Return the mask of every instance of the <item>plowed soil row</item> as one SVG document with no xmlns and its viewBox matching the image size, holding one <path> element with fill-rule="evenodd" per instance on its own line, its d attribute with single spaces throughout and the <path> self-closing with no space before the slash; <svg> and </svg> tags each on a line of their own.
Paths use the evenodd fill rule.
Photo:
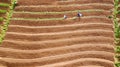
<svg viewBox="0 0 120 67">
<path fill-rule="evenodd" d="M 0 0 L 0 4 L 1 2 L 4 3 L 11 3 L 11 0 Z"/>
<path fill-rule="evenodd" d="M 60 0 L 23 0 L 18 0 L 18 4 L 21 5 L 15 8 L 15 11 L 18 11 L 19 13 L 15 13 L 13 14 L 13 18 L 11 21 L 9 27 L 8 25 L 8 30 L 4 39 L 2 45 L 0 45 L 0 63 L 5 66 L 12 67 L 73 67 L 86 66 L 90 67 L 91 65 L 100 67 L 100 66 L 107 67 L 114 67 L 114 41 L 113 22 L 111 19 L 107 18 L 107 16 L 112 14 L 108 11 L 114 8 L 112 7 L 114 6 L 98 5 L 88 5 L 90 6 L 83 5 L 82 7 L 75 5 L 72 8 L 71 6 L 67 7 L 58 7 L 55 5 L 61 5 L 62 3 L 66 3 L 66 5 L 76 4 L 77 2 L 82 4 L 87 3 L 100 3 L 113 4 L 113 0 L 68 0 L 64 1 Z M 86 10 L 88 9 L 100 9 L 105 10 L 107 11 L 96 12 L 98 11 L 88 12 L 82 12 L 83 16 L 85 16 L 80 19 L 74 20 L 70 19 L 62 20 L 46 20 L 42 21 L 36 19 L 38 18 L 56 18 L 63 17 L 64 14 L 31 14 L 33 12 L 52 11 L 50 12 L 56 11 L 61 12 L 65 11 L 78 10 Z M 75 15 L 75 17 L 77 13 L 68 13 L 65 15 L 71 16 Z M 20 13 L 21 11 L 25 11 L 32 12 L 30 13 Z M 52 5 L 56 7 L 47 7 L 47 5 Z M 25 19 L 34 18 L 34 21 L 33 19 L 29 20 L 25 20 Z M 22 20 L 18 19 L 20 18 L 24 18 Z M 30 5 L 28 6 L 22 6 L 24 5 Z M 44 5 L 44 7 L 42 6 L 39 5 Z M 15 21 L 14 17 L 15 18 L 17 19 Z M 36 6 L 31 6 L 34 5 Z"/>
<path fill-rule="evenodd" d="M 91 36 L 87 37 L 89 36 L 86 37 L 84 36 L 82 37 L 78 37 L 68 38 L 53 40 L 39 41 L 31 41 L 23 40 L 25 41 L 21 40 L 7 40 L 7 39 L 3 41 L 4 46 L 3 44 L 2 47 L 12 48 L 17 49 L 30 50 L 34 50 L 41 49 L 50 48 L 62 46 L 69 46 L 73 44 L 81 44 L 79 45 L 86 44 L 92 44 L 90 43 L 95 44 L 107 44 L 115 46 L 113 44 L 114 39 L 109 37 L 97 36 L 93 36 L 95 37 Z M 112 50 L 111 50 L 111 51 L 115 52 Z M 104 39 L 101 39 L 102 38 Z"/>
<path fill-rule="evenodd" d="M 11 25 L 17 25 L 30 26 L 49 26 L 62 25 L 70 24 L 74 24 L 83 23 L 81 24 L 87 23 L 91 23 L 91 22 L 94 23 L 99 23 L 97 22 L 104 23 L 113 24 L 111 19 L 106 18 L 108 19 L 104 18 L 81 18 L 79 22 L 79 20 L 58 20 L 44 21 L 38 21 L 32 20 L 34 21 L 26 20 L 11 20 Z M 88 22 L 89 20 L 90 22 Z"/>
<path fill-rule="evenodd" d="M 114 1 L 112 0 L 88 0 L 90 1 L 86 0 L 78 0 L 74 1 L 75 0 L 71 1 L 65 1 L 57 2 L 58 5 L 63 5 L 76 4 L 80 4 L 93 3 L 103 3 L 110 4 L 114 4 Z"/>
<path fill-rule="evenodd" d="M 14 10 L 19 11 L 26 11 L 39 12 L 50 11 L 48 12 L 56 11 L 61 12 L 62 11 L 66 11 L 79 10 L 93 9 L 100 9 L 109 10 L 113 8 L 115 6 L 109 6 L 105 5 L 107 6 L 103 5 L 88 5 L 84 6 L 73 6 L 59 7 L 29 7 L 31 6 L 25 7 L 16 7 L 16 9 Z"/>
<path fill-rule="evenodd" d="M 29 28 L 21 27 L 23 28 L 19 27 L 9 27 L 9 28 L 8 32 L 12 32 L 10 31 L 17 32 L 30 33 L 37 33 L 35 34 L 40 33 L 44 33 L 57 32 L 65 31 L 72 30 L 70 31 L 79 30 L 92 29 L 100 29 L 104 28 L 106 30 L 112 30 L 112 25 L 108 24 L 99 24 L 95 23 L 97 24 L 83 24 L 75 25 L 67 26 L 63 26 L 59 27 L 58 25 L 58 27 L 54 27 L 42 28 Z M 26 30 L 27 30 L 27 31 L 26 32 Z M 40 30 L 40 31 L 39 32 L 39 30 Z"/>
<path fill-rule="evenodd" d="M 45 1 L 40 0 L 42 1 L 38 0 L 29 0 L 31 1 L 27 0 L 26 1 L 22 0 L 18 0 L 20 6 L 21 5 L 55 5 L 53 4 L 58 5 L 62 5 L 75 4 L 80 4 L 93 3 L 105 3 L 114 4 L 114 1 L 112 0 L 80 0 L 70 1 L 66 1 L 54 0 L 45 0 L 47 1 L 43 0 Z M 50 2 L 52 1 L 53 3 Z"/>
<path fill-rule="evenodd" d="M 115 37 L 112 35 L 110 35 L 114 33 L 106 30 L 94 29 L 92 30 L 86 30 L 82 31 L 82 30 L 71 31 L 61 32 L 57 32 L 45 34 L 44 33 L 42 34 L 35 34 L 37 35 L 33 34 L 27 34 L 29 33 L 19 34 L 19 32 L 17 33 L 12 32 L 8 32 L 6 35 L 6 39 L 17 40 L 23 40 L 34 41 L 32 40 L 36 41 L 49 40 L 55 39 L 66 38 L 76 37 L 83 36 L 101 36 L 110 37 Z M 96 31 L 99 30 L 101 31 Z M 72 33 L 74 34 L 71 34 Z"/>
<path fill-rule="evenodd" d="M 25 13 L 21 12 L 23 13 L 14 13 L 13 17 L 16 18 L 41 18 L 39 19 L 48 18 L 60 18 L 64 16 L 64 14 L 35 14 L 29 13 Z M 111 14 L 111 12 L 107 11 L 100 11 L 102 12 L 98 11 L 94 11 L 96 12 L 80 12 L 85 16 L 99 16 L 97 15 L 102 16 L 110 16 Z M 77 15 L 77 11 L 76 13 L 74 12 L 72 13 L 65 13 L 68 17 L 68 18 L 72 17 L 76 17 Z"/>
<path fill-rule="evenodd" d="M 32 59 L 41 57 L 41 59 L 46 58 L 44 57 L 49 58 L 50 55 L 52 57 L 53 56 L 61 57 L 58 55 L 63 54 L 67 57 L 70 57 L 71 54 L 74 54 L 81 57 L 82 58 L 86 58 L 90 56 L 93 58 L 94 58 L 94 56 L 91 55 L 95 55 L 95 59 L 96 58 L 99 58 L 108 60 L 113 61 L 114 59 L 110 57 L 113 57 L 114 55 L 114 53 L 109 52 L 103 52 L 101 51 L 107 50 L 105 51 L 110 51 L 110 49 L 114 48 L 112 47 L 113 48 L 106 46 L 102 47 L 104 46 L 101 44 L 96 45 L 92 46 L 91 44 L 88 45 L 84 44 L 80 46 L 79 47 L 76 43 L 76 45 L 72 45 L 68 47 L 69 46 L 64 47 L 66 46 L 62 47 L 58 48 L 59 47 L 51 49 L 51 50 L 55 52 L 56 50 L 56 54 L 52 55 L 54 54 L 50 54 L 51 52 L 50 49 L 42 50 L 29 50 L 23 51 L 25 50 L 19 50 L 7 48 L 8 49 L 5 48 L 0 48 L 3 49 L 2 51 L 1 49 L 0 53 L 3 54 L 0 56 L 4 57 L 4 55 L 8 54 L 9 57 L 15 58 L 18 59 L 16 58 L 25 59 L 29 59 L 33 58 Z M 89 53 L 91 52 L 89 51 L 85 51 L 85 47 L 87 49 L 88 48 L 90 50 L 94 50 L 95 49 L 99 51 L 91 51 L 92 52 L 94 53 Z M 75 48 L 76 46 L 76 50 L 69 52 L 70 50 Z M 41 52 L 46 51 L 44 52 L 49 54 L 49 55 L 46 55 Z M 16 56 L 14 55 L 14 56 L 10 54 L 13 54 L 13 53 L 17 55 L 18 55 L 20 56 Z M 36 54 L 36 57 L 32 57 L 32 54 L 33 55 Z M 83 52 L 87 52 L 89 54 L 87 54 Z M 96 52 L 101 52 L 100 51 L 103 53 L 98 53 Z M 109 57 L 108 53 L 109 54 L 111 55 Z M 20 55 L 24 55 L 24 57 L 22 56 Z M 6 51 L 5 53 L 2 52 Z M 105 53 L 108 55 L 106 56 Z M 89 45 L 91 45 L 91 49 L 90 46 Z M 8 50 L 12 50 L 10 51 L 8 51 Z M 58 52 L 61 51 L 61 53 Z M 31 56 L 27 56 L 30 55 L 31 55 Z M 81 56 L 84 55 L 86 56 Z M 84 46 L 84 50 L 83 48 Z M 6 49 L 5 51 L 4 49 L 5 49 Z M 9 52 L 9 54 L 7 53 Z M 69 50 L 66 50 L 67 49 Z M 79 52 L 80 51 L 82 52 Z M 22 54 L 19 54 L 20 53 Z M 66 53 L 68 54 L 65 54 Z"/>
</svg>

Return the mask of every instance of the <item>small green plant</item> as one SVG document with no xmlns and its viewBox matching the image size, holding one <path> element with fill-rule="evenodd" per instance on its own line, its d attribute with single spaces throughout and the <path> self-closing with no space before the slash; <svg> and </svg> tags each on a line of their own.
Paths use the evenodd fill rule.
<svg viewBox="0 0 120 67">
<path fill-rule="evenodd" d="M 5 3 L 0 3 L 0 7 L 9 7 L 9 4 Z"/>
</svg>

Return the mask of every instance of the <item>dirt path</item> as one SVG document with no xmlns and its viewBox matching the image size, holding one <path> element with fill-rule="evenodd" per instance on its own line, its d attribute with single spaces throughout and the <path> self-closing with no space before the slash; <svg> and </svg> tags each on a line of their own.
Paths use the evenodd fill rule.
<svg viewBox="0 0 120 67">
<path fill-rule="evenodd" d="M 35 0 L 37 1 L 31 0 L 18 0 L 19 7 L 18 5 L 13 13 L 13 17 L 11 21 L 7 32 L 6 33 L 5 39 L 3 41 L 2 45 L 0 45 L 0 59 L 1 65 L 8 67 L 114 67 L 114 38 L 113 25 L 113 21 L 107 17 L 112 14 L 110 9 L 113 9 L 113 0 L 68 0 L 64 1 L 60 0 L 48 0 L 46 3 L 46 0 L 45 1 Z M 83 17 L 79 20 L 77 17 L 75 20 L 71 19 L 64 20 L 62 19 L 64 14 L 68 15 L 70 19 L 71 18 L 76 17 L 76 15 L 78 11 L 77 10 L 87 10 L 86 12 L 82 11 Z M 65 5 L 70 5 L 73 4 L 83 4 L 82 7 L 77 6 L 77 5 L 70 7 L 65 7 Z M 102 5 L 96 5 L 92 4 L 92 3 L 97 3 Z M 87 4 L 91 3 L 91 4 L 92 5 L 84 5 L 84 3 Z M 105 3 L 111 5 L 107 6 L 106 7 Z M 94 11 L 90 12 L 91 9 L 95 9 Z M 47 5 L 53 6 L 55 7 L 50 7 Z M 43 11 L 47 13 L 43 13 L 40 11 Z M 99 11 L 95 11 L 98 10 L 99 8 Z M 53 3 L 50 2 L 53 1 Z M 52 19 L 55 18 L 57 19 Z"/>
</svg>

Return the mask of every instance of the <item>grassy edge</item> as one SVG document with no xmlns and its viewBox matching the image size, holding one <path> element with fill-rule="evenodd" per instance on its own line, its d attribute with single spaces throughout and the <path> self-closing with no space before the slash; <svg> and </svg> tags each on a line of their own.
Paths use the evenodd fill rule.
<svg viewBox="0 0 120 67">
<path fill-rule="evenodd" d="M 0 3 L 0 7 L 9 7 L 10 5 L 6 3 Z"/>
<path fill-rule="evenodd" d="M 1 10 L 0 8 L 0 13 L 6 13 L 8 11 L 6 10 Z"/>
<path fill-rule="evenodd" d="M 1 44 L 5 36 L 7 29 L 8 31 L 8 26 L 10 22 L 11 17 L 12 17 L 14 5 L 16 3 L 13 3 L 17 0 L 12 0 L 11 3 L 12 4 L 8 7 L 11 9 L 7 12 L 7 16 L 5 21 L 4 19 L 4 23 L 2 27 L 1 25 L 1 29 L 0 40 L 0 44 Z"/>
<path fill-rule="evenodd" d="M 116 67 L 120 67 L 120 63 L 118 59 L 120 57 L 118 56 L 120 55 L 116 54 L 120 52 L 120 46 L 116 46 L 120 43 L 120 27 L 118 23 L 119 22 L 119 18 L 117 18 L 117 16 L 119 13 L 118 7 L 119 8 L 120 7 L 119 4 L 120 1 L 118 0 L 114 0 L 114 8 L 113 15 L 114 19 L 113 17 L 114 23 L 114 29 L 115 43 L 116 47 L 115 48 L 115 54 L 116 52 L 115 57 L 115 65 Z"/>
</svg>

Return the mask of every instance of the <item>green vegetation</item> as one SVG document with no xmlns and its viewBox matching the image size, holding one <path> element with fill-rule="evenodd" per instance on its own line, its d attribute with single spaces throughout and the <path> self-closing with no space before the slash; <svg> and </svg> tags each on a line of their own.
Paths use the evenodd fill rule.
<svg viewBox="0 0 120 67">
<path fill-rule="evenodd" d="M 6 10 L 0 10 L 0 13 L 6 13 L 8 11 Z"/>
<path fill-rule="evenodd" d="M 5 36 L 6 31 L 8 30 L 8 26 L 13 13 L 14 6 L 15 4 L 13 3 L 17 0 L 12 0 L 10 7 L 9 6 L 10 9 L 7 13 L 6 21 L 5 19 L 4 22 L 5 22 L 3 26 L 1 26 L 1 30 L 2 29 L 0 36 L 1 34 L 0 38 L 0 42 L 1 44 Z"/>
<path fill-rule="evenodd" d="M 120 63 L 115 63 L 115 65 L 116 67 L 120 67 Z"/>
<path fill-rule="evenodd" d="M 0 7 L 9 7 L 9 4 L 5 3 L 0 3 Z"/>
<path fill-rule="evenodd" d="M 119 22 L 119 18 L 117 18 L 117 15 L 120 14 L 120 10 L 117 9 L 120 7 L 119 3 L 120 1 L 119 0 L 115 0 L 114 6 L 114 10 L 113 14 L 114 18 L 114 27 L 115 39 L 116 43 L 114 44 L 119 45 L 120 43 L 120 26 L 118 22 Z M 117 58 L 115 64 L 116 67 L 120 67 L 120 63 L 118 59 L 120 58 L 119 54 L 118 56 L 117 53 L 120 53 L 120 46 L 116 46 L 115 50 L 116 52 L 116 54 L 115 58 Z"/>
<path fill-rule="evenodd" d="M 118 52 L 120 52 L 120 46 L 117 46 L 115 51 Z"/>
<path fill-rule="evenodd" d="M 2 17 L 0 17 L 0 22 L 4 20 L 4 18 Z"/>
<path fill-rule="evenodd" d="M 118 20 L 117 16 L 120 12 L 118 9 L 119 7 L 119 0 L 115 0 L 114 9 L 113 15 L 114 13 L 113 17 L 114 15 L 114 30 L 116 42 L 116 44 L 119 43 L 120 33 L 120 27 L 118 23 L 119 19 Z"/>
</svg>

